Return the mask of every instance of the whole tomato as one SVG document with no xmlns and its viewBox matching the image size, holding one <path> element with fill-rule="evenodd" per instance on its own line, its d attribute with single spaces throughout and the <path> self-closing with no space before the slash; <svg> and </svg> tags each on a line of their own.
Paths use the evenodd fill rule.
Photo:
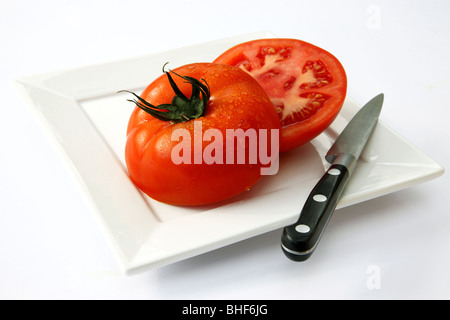
<svg viewBox="0 0 450 320">
<path fill-rule="evenodd" d="M 140 96 L 135 95 L 136 106 L 129 120 L 125 153 L 127 168 L 131 179 L 142 191 L 152 198 L 165 203 L 177 205 L 196 205 L 212 203 L 229 198 L 253 186 L 262 176 L 262 170 L 273 163 L 278 155 L 278 132 L 280 124 L 277 114 L 269 98 L 258 82 L 241 69 L 228 65 L 205 63 L 193 63 L 165 72 L 145 89 Z"/>
</svg>

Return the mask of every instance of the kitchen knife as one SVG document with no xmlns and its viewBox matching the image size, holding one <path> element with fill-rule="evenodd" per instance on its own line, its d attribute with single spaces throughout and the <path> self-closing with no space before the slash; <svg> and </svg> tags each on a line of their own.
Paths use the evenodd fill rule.
<svg viewBox="0 0 450 320">
<path fill-rule="evenodd" d="M 346 185 L 354 170 L 358 159 L 377 123 L 384 99 L 384 95 L 380 94 L 367 103 L 351 120 L 326 154 L 325 158 L 331 165 L 330 167 L 314 188 L 308 197 L 298 220 L 295 224 L 285 227 L 282 234 L 281 243 L 282 250 L 289 259 L 296 261 L 305 261 L 312 255 L 333 213 Z"/>
</svg>

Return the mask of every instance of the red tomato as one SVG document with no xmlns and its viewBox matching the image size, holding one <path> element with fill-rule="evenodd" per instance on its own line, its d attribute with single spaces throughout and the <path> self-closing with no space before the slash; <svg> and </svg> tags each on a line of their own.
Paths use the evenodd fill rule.
<svg viewBox="0 0 450 320">
<path fill-rule="evenodd" d="M 249 155 L 250 150 L 249 139 L 245 140 L 245 149 L 248 159 L 241 164 L 234 156 L 232 160 L 225 157 L 232 151 L 232 155 L 238 155 L 239 141 L 230 146 L 226 138 L 229 130 L 241 129 L 245 132 L 252 130 L 259 135 L 260 129 L 279 131 L 280 126 L 278 117 L 267 95 L 256 80 L 240 69 L 227 65 L 200 63 L 193 63 L 176 69 L 158 78 L 148 86 L 135 101 L 137 105 L 129 120 L 125 153 L 127 167 L 132 181 L 145 193 L 158 201 L 178 205 L 197 205 L 210 203 L 226 199 L 250 188 L 261 178 L 261 167 L 267 167 L 262 161 L 252 162 Z M 269 137 L 267 147 L 270 151 L 273 145 Z M 169 121 L 163 121 L 170 116 L 174 118 Z"/>
<path fill-rule="evenodd" d="M 332 54 L 314 45 L 296 39 L 261 39 L 240 44 L 228 50 L 218 57 L 214 62 L 228 64 L 239 67 L 254 77 L 266 91 L 278 113 L 282 128 L 280 140 L 280 152 L 287 151 L 304 144 L 316 137 L 332 123 L 338 114 L 342 106 L 346 95 L 347 79 L 343 66 Z"/>
</svg>

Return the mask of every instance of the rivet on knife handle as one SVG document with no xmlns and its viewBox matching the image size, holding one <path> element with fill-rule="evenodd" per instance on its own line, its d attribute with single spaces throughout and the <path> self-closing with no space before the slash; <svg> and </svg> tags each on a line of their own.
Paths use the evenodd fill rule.
<svg viewBox="0 0 450 320">
<path fill-rule="evenodd" d="M 295 224 L 284 228 L 282 236 L 282 249 L 286 256 L 292 260 L 297 261 L 303 261 L 309 258 L 313 252 L 335 209 L 338 201 L 344 189 L 349 177 L 348 171 L 345 166 L 336 164 L 331 166 L 322 178 L 316 185 L 308 197 L 298 220 Z"/>
</svg>

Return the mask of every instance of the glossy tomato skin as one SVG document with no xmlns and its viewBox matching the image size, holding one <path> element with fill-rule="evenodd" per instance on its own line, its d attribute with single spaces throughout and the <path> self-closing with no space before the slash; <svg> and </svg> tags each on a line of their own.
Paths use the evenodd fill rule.
<svg viewBox="0 0 450 320">
<path fill-rule="evenodd" d="M 177 74 L 205 80 L 209 86 L 211 95 L 205 115 L 200 118 L 174 124 L 170 122 L 158 120 L 136 106 L 129 120 L 125 154 L 127 166 L 131 179 L 141 190 L 152 198 L 165 203 L 177 205 L 201 205 L 223 200 L 238 194 L 254 185 L 261 178 L 260 163 L 252 164 L 248 160 L 243 164 L 232 164 L 227 162 L 207 164 L 203 158 L 201 163 L 196 163 L 194 158 L 195 148 L 195 127 L 201 125 L 202 133 L 209 129 L 218 129 L 223 135 L 223 149 L 226 154 L 226 129 L 279 129 L 278 117 L 269 99 L 259 84 L 251 77 L 240 69 L 227 65 L 200 63 L 194 63 L 172 70 Z M 166 75 L 162 75 L 148 86 L 142 93 L 141 97 L 154 105 L 170 103 L 174 95 Z M 172 151 L 182 140 L 173 139 L 172 134 L 177 129 L 183 129 L 190 133 L 191 138 L 192 162 L 175 164 L 172 158 Z M 191 93 L 191 86 L 175 75 L 173 78 L 182 92 L 189 97 Z M 203 140 L 201 148 L 202 152 L 210 142 Z"/>
<path fill-rule="evenodd" d="M 282 128 L 280 140 L 280 152 L 288 151 L 309 142 L 330 126 L 340 111 L 345 99 L 347 88 L 347 79 L 345 71 L 339 60 L 330 53 L 309 43 L 295 39 L 273 38 L 275 39 L 261 39 L 242 43 L 231 48 L 214 60 L 215 63 L 224 63 L 239 67 L 254 77 L 261 85 L 267 93 L 278 113 Z"/>
</svg>

